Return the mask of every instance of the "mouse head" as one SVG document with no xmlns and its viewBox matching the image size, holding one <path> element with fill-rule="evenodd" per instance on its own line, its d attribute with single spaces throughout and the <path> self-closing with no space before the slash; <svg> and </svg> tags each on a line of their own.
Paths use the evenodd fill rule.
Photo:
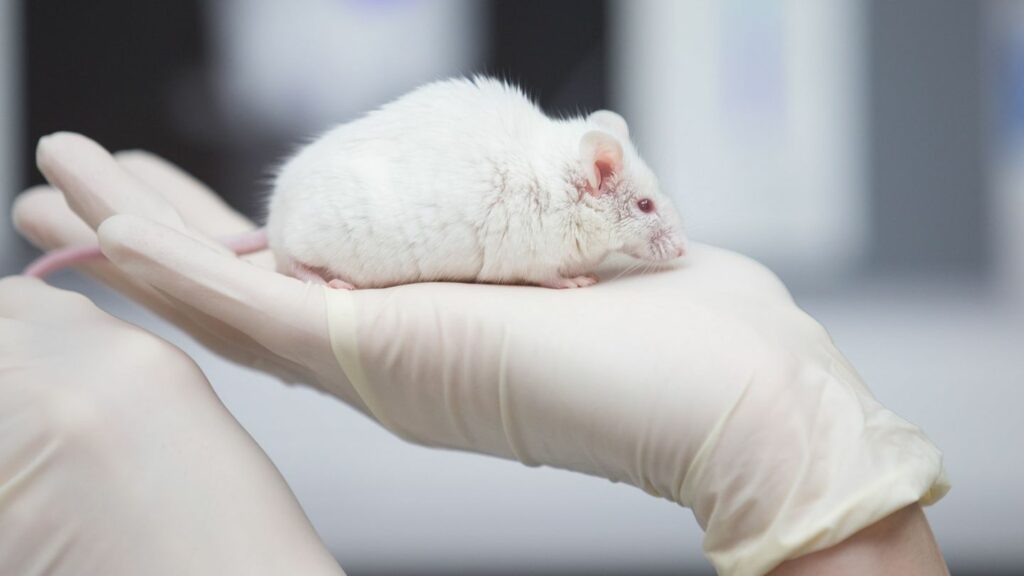
<svg viewBox="0 0 1024 576">
<path fill-rule="evenodd" d="M 581 166 L 586 177 L 581 193 L 590 195 L 588 203 L 604 213 L 610 220 L 613 239 L 620 251 L 640 259 L 652 261 L 667 261 L 683 256 L 685 252 L 685 240 L 679 215 L 670 199 L 662 193 L 655 175 L 640 158 L 630 143 L 627 124 L 621 116 L 613 112 L 603 110 L 592 113 L 586 122 L 595 128 L 586 132 L 580 139 L 579 148 Z"/>
</svg>

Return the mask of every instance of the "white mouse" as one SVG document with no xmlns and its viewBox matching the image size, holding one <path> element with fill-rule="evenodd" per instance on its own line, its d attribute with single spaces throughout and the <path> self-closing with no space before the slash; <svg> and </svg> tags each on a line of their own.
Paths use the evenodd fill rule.
<svg viewBox="0 0 1024 576">
<path fill-rule="evenodd" d="M 649 262 L 666 262 L 685 254 L 685 240 L 677 211 L 631 143 L 626 122 L 615 112 L 599 111 L 584 118 L 551 119 L 517 88 L 492 78 L 478 77 L 437 82 L 422 86 L 358 120 L 338 126 L 301 149 L 283 164 L 274 183 L 265 235 L 258 233 L 223 240 L 239 254 L 270 247 L 281 272 L 336 288 L 370 288 L 429 281 L 449 281 L 532 284 L 554 288 L 588 287 L 598 280 L 591 272 L 609 253 L 618 251 Z M 48 254 L 29 267 L 27 274 L 39 276 L 101 255 L 96 247 L 66 249 Z"/>
<path fill-rule="evenodd" d="M 479 77 L 435 82 L 419 88 L 360 119 L 336 127 L 295 154 L 279 171 L 270 202 L 267 235 L 281 272 L 338 287 L 382 287 L 422 281 L 454 281 L 533 284 L 555 288 L 585 287 L 597 281 L 590 273 L 610 252 L 620 251 L 647 261 L 667 261 L 684 255 L 685 243 L 678 213 L 630 142 L 626 121 L 611 111 L 598 111 L 585 118 L 550 119 L 517 88 L 497 80 Z"/>
</svg>

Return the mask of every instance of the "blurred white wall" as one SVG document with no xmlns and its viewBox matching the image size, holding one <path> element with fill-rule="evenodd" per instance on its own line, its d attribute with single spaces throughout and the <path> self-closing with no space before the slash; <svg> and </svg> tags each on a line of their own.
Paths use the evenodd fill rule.
<svg viewBox="0 0 1024 576">
<path fill-rule="evenodd" d="M 213 75 L 218 95 L 234 126 L 243 131 L 270 130 L 277 134 L 307 136 L 374 108 L 427 81 L 472 72 L 481 62 L 481 4 L 464 0 L 352 0 L 341 2 L 330 0 L 298 0 L 284 3 L 274 0 L 222 0 L 208 3 L 214 52 Z"/>
<path fill-rule="evenodd" d="M 15 251 L 9 248 L 14 244 L 13 230 L 10 224 L 9 206 L 13 198 L 20 190 L 20 178 L 18 173 L 20 165 L 19 147 L 21 134 L 19 99 L 21 86 L 21 43 L 19 30 L 20 12 L 20 2 L 2 1 L 0 5 L 0 248 L 0 267 L 7 271 L 13 264 L 4 260 L 16 258 Z"/>
<path fill-rule="evenodd" d="M 641 150 L 661 179 L 664 188 L 679 201 L 692 238 L 735 249 L 764 261 L 791 281 L 828 279 L 854 266 L 863 254 L 867 195 L 862 180 L 862 32 L 863 4 L 857 0 L 750 2 L 743 0 L 710 0 L 679 2 L 671 0 L 614 1 L 611 74 L 614 105 L 629 119 Z"/>
</svg>

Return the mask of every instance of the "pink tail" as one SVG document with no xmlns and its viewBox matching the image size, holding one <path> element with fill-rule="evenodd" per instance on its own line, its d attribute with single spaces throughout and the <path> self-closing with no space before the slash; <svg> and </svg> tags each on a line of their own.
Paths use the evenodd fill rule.
<svg viewBox="0 0 1024 576">
<path fill-rule="evenodd" d="M 65 248 L 49 252 L 34 261 L 24 270 L 23 274 L 31 277 L 42 278 L 62 269 L 100 258 L 103 256 L 98 247 L 92 246 L 83 246 Z"/>
<path fill-rule="evenodd" d="M 59 270 L 103 258 L 103 254 L 97 246 L 81 246 L 64 248 L 49 252 L 34 261 L 24 270 L 23 274 L 30 277 L 43 278 Z M 258 252 L 267 249 L 267 239 L 265 227 L 250 231 L 220 239 L 220 242 L 237 254 L 242 255 Z"/>
</svg>

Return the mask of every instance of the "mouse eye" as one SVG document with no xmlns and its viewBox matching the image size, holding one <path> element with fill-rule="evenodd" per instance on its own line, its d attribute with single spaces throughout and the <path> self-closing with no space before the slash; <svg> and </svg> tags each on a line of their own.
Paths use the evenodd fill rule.
<svg viewBox="0 0 1024 576">
<path fill-rule="evenodd" d="M 653 201 L 649 199 L 645 198 L 637 201 L 637 206 L 642 212 L 647 213 L 653 212 L 655 208 Z"/>
</svg>

